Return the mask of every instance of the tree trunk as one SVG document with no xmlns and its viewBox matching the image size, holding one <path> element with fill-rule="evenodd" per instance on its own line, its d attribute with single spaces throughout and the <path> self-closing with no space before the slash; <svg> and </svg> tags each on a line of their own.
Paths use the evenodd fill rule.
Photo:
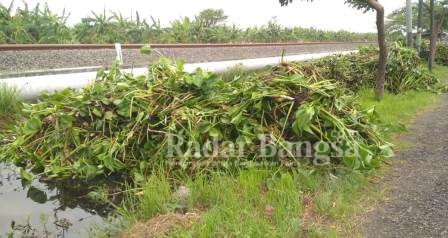
<svg viewBox="0 0 448 238">
<path fill-rule="evenodd" d="M 407 47 L 409 48 L 413 48 L 413 36 L 412 32 L 413 28 L 412 23 L 413 25 L 412 18 L 413 14 L 413 10 L 411 0 L 407 0 L 406 3 L 406 18 L 407 36 Z"/>
<path fill-rule="evenodd" d="M 435 30 L 434 15 L 434 0 L 431 0 L 430 3 L 430 34 L 431 32 L 430 39 L 430 45 L 428 61 L 428 67 L 431 72 L 432 70 L 435 58 L 436 44 L 437 37 L 438 33 L 436 29 Z"/>
<path fill-rule="evenodd" d="M 384 87 L 386 74 L 387 52 L 386 38 L 385 27 L 384 15 L 385 15 L 384 11 L 384 7 L 376 0 L 368 0 L 369 6 L 376 10 L 376 22 L 378 34 L 379 58 L 378 67 L 376 77 L 376 81 L 375 96 L 377 100 L 381 99 L 384 93 Z"/>
<path fill-rule="evenodd" d="M 430 43 L 430 47 L 428 67 L 430 71 L 432 71 L 435 61 L 437 45 L 438 37 L 439 33 L 442 33 L 443 29 L 443 26 L 445 18 L 445 10 L 444 8 L 441 18 L 436 23 L 434 18 L 433 26 L 431 30 Z"/>
<path fill-rule="evenodd" d="M 417 38 L 417 50 L 420 56 L 421 51 L 422 41 L 422 34 L 423 28 L 422 30 L 423 22 L 423 0 L 419 0 L 418 9 L 418 21 Z"/>
<path fill-rule="evenodd" d="M 441 31 L 442 26 L 442 22 L 439 22 L 436 26 L 434 30 L 434 32 L 431 32 L 430 41 L 429 63 L 429 69 L 431 72 L 435 63 L 435 59 L 436 55 L 438 36 Z"/>
</svg>

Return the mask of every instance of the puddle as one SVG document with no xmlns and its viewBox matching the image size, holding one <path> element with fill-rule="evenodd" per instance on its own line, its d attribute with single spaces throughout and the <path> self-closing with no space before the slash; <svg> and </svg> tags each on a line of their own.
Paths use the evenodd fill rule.
<svg viewBox="0 0 448 238">
<path fill-rule="evenodd" d="M 85 193 L 78 193 L 82 189 L 82 185 L 72 185 L 68 184 L 61 188 L 60 184 L 58 185 L 36 181 L 30 183 L 26 183 L 19 179 L 15 168 L 0 163 L 0 238 L 7 237 L 10 232 L 14 231 L 14 237 L 55 237 L 74 238 L 87 237 L 89 233 L 89 229 L 94 229 L 94 225 L 101 226 L 104 222 L 104 216 L 106 212 L 93 209 L 94 206 L 82 200 L 82 197 L 85 197 Z"/>
</svg>

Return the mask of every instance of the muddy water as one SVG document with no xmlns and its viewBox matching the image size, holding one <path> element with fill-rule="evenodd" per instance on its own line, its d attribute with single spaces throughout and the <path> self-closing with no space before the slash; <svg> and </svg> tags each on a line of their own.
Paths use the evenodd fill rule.
<svg viewBox="0 0 448 238">
<path fill-rule="evenodd" d="M 4 165 L 0 163 L 0 238 L 7 237 L 12 231 L 16 237 L 28 236 L 26 237 L 60 237 L 71 238 L 88 237 L 89 229 L 94 229 L 104 223 L 104 219 L 99 214 L 105 215 L 103 211 L 92 209 L 93 206 L 83 201 L 85 194 L 78 194 L 76 186 L 64 185 L 65 187 L 58 185 L 36 181 L 30 182 L 25 182 L 18 178 L 17 170 L 13 167 Z"/>
</svg>

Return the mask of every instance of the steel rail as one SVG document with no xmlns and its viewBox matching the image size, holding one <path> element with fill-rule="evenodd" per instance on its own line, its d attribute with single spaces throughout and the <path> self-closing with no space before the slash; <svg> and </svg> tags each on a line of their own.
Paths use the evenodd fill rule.
<svg viewBox="0 0 448 238">
<path fill-rule="evenodd" d="M 300 46 L 323 45 L 352 44 L 371 44 L 375 42 L 369 42 L 361 41 L 356 41 L 354 42 L 300 42 L 278 43 L 228 43 L 206 44 L 149 44 L 151 48 L 158 49 L 181 48 L 220 48 L 243 47 L 264 47 L 287 46 Z M 39 50 L 77 50 L 100 49 L 115 49 L 115 44 L 0 44 L 0 51 L 16 51 Z M 122 44 L 122 49 L 139 49 L 146 44 Z"/>
</svg>

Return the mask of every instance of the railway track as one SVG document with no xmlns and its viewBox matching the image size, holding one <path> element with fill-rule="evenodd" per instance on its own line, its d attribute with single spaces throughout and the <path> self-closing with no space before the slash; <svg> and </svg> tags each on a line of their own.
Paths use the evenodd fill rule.
<svg viewBox="0 0 448 238">
<path fill-rule="evenodd" d="M 232 44 L 152 44 L 150 47 L 156 50 L 158 54 L 153 54 L 149 56 L 140 54 L 140 49 L 144 44 L 122 44 L 123 68 L 139 67 L 143 67 L 156 60 L 162 56 L 174 59 L 182 58 L 187 63 L 196 63 L 257 58 L 274 57 L 285 55 L 295 55 L 345 51 L 357 49 L 358 47 L 372 44 L 374 42 L 297 42 L 293 43 L 254 43 Z M 42 44 L 36 45 L 32 44 L 24 45 L 16 44 L 18 45 L 0 45 L 0 78 L 6 78 L 12 76 L 21 76 L 34 75 L 51 70 L 66 72 L 70 72 L 75 68 L 77 72 L 84 71 L 95 71 L 101 68 L 108 68 L 116 58 L 115 44 L 87 44 L 89 45 L 77 44 L 62 45 L 54 44 Z"/>
<path fill-rule="evenodd" d="M 150 44 L 151 48 L 156 49 L 166 49 L 189 48 L 218 48 L 241 47 L 267 47 L 290 46 L 307 46 L 320 45 L 357 44 L 373 43 L 375 42 L 356 41 L 354 42 L 299 42 L 277 43 L 228 43 L 206 44 Z M 45 50 L 76 50 L 99 49 L 115 49 L 115 44 L 0 44 L 0 51 L 12 51 Z M 122 49 L 138 49 L 142 48 L 146 44 L 121 44 Z"/>
</svg>

